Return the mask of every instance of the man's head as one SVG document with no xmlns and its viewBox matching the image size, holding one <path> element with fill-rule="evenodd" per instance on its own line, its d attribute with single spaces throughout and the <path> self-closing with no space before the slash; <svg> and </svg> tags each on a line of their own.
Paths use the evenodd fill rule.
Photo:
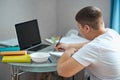
<svg viewBox="0 0 120 80">
<path fill-rule="evenodd" d="M 82 9 L 77 13 L 75 18 L 78 24 L 79 29 L 80 27 L 80 32 L 82 36 L 86 38 L 91 40 L 97 36 L 97 35 L 90 36 L 92 35 L 89 34 L 93 34 L 93 31 L 98 31 L 102 28 L 103 28 L 104 25 L 102 13 L 100 9 L 96 7 L 91 6 L 87 6 L 89 7 L 86 7 Z"/>
</svg>

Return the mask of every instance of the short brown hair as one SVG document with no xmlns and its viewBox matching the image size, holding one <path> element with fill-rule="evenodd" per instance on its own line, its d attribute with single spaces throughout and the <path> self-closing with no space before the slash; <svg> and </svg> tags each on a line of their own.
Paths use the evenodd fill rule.
<svg viewBox="0 0 120 80">
<path fill-rule="evenodd" d="M 92 27 L 92 28 L 97 30 L 99 27 L 99 19 L 102 18 L 102 13 L 100 9 L 96 7 L 91 6 L 87 6 L 89 7 L 86 7 L 82 9 L 77 13 L 75 18 L 77 22 L 81 24 L 83 26 L 87 24 L 88 25 Z"/>
</svg>

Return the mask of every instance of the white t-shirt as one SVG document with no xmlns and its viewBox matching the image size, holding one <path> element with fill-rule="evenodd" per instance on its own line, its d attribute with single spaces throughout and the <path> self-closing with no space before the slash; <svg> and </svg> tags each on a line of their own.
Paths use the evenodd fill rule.
<svg viewBox="0 0 120 80">
<path fill-rule="evenodd" d="M 80 49 L 75 53 L 72 57 L 81 64 L 87 67 L 87 68 L 91 74 L 91 80 L 120 80 L 120 35 L 116 32 L 114 30 L 110 29 L 107 28 L 105 33 L 97 37 L 89 43 Z"/>
</svg>

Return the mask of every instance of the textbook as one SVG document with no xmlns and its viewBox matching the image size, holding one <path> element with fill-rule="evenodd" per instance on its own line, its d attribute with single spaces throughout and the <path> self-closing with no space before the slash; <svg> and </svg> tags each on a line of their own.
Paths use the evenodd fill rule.
<svg viewBox="0 0 120 80">
<path fill-rule="evenodd" d="M 5 52 L 0 52 L 0 55 L 3 56 L 14 56 L 19 55 L 17 56 L 22 55 L 28 54 L 27 53 L 27 51 L 3 51 Z"/>
<path fill-rule="evenodd" d="M 20 49 L 20 47 L 0 47 L 0 52 L 7 51 L 19 51 Z"/>
<path fill-rule="evenodd" d="M 23 63 L 21 62 L 26 63 L 30 63 L 31 61 L 30 55 L 26 54 L 25 55 L 13 56 L 3 56 L 2 58 L 2 62 L 5 63 L 11 62 L 12 63 L 17 63 L 15 62 L 19 63 Z"/>
</svg>

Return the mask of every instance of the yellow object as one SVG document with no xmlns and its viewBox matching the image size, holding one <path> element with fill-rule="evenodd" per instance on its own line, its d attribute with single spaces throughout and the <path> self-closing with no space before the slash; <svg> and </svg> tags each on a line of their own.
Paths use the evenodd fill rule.
<svg viewBox="0 0 120 80">
<path fill-rule="evenodd" d="M 60 39 L 60 36 L 53 36 L 52 38 L 51 36 L 52 43 L 55 44 L 56 44 L 56 41 Z"/>
<path fill-rule="evenodd" d="M 59 40 L 60 38 L 60 36 L 56 36 L 56 40 Z"/>
<path fill-rule="evenodd" d="M 3 56 L 2 61 L 3 62 L 28 62 L 26 63 L 31 62 L 31 59 L 29 55 L 27 54 L 25 55 L 13 56 Z"/>
</svg>

